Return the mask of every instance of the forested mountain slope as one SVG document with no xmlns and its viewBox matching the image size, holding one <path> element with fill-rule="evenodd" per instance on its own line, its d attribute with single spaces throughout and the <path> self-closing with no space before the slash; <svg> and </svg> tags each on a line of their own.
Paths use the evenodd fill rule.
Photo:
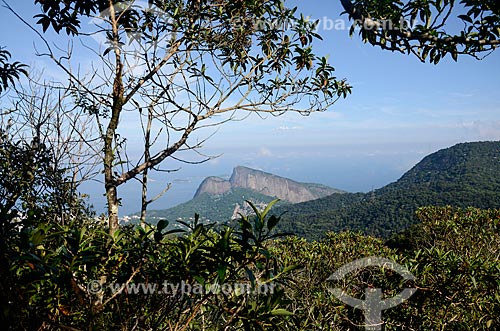
<svg viewBox="0 0 500 331">
<path fill-rule="evenodd" d="M 397 181 L 377 190 L 367 193 L 343 194 L 335 194 L 316 200 L 279 208 L 276 213 L 286 212 L 279 226 L 279 230 L 293 233 L 311 239 L 318 239 L 327 231 L 335 231 L 352 230 L 383 237 L 387 237 L 408 227 L 416 222 L 414 214 L 417 208 L 423 206 L 440 206 L 449 205 L 461 207 L 500 208 L 500 142 L 475 142 L 460 144 L 441 150 L 426 157 L 405 174 Z"/>
</svg>

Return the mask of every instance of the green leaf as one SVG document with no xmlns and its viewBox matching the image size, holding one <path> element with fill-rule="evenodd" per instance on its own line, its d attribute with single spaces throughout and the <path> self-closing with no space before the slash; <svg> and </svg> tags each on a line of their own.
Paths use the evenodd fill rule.
<svg viewBox="0 0 500 331">
<path fill-rule="evenodd" d="M 301 268 L 301 265 L 295 264 L 297 265 L 292 265 L 285 267 L 282 271 L 283 274 L 289 273 L 291 271 Z"/>
<path fill-rule="evenodd" d="M 162 240 L 163 236 L 163 234 L 162 233 L 157 231 L 157 232 L 154 233 L 154 239 L 156 242 L 160 242 Z"/>
<path fill-rule="evenodd" d="M 261 214 L 263 218 L 266 217 L 267 214 L 270 210 L 276 203 L 280 201 L 280 199 L 276 199 L 272 201 L 271 201 L 262 212 Z"/>
<path fill-rule="evenodd" d="M 227 266 L 222 266 L 217 269 L 218 278 L 222 284 L 225 280 L 227 270 Z"/>
<path fill-rule="evenodd" d="M 256 281 L 256 279 L 254 273 L 247 267 L 244 268 L 245 270 L 249 280 L 254 288 Z"/>
<path fill-rule="evenodd" d="M 198 275 L 193 277 L 196 282 L 203 286 L 205 286 L 206 282 L 204 278 Z"/>
<path fill-rule="evenodd" d="M 157 227 L 157 231 L 161 232 L 163 230 L 167 227 L 169 223 L 168 220 L 164 219 L 162 219 L 158 222 Z"/>
<path fill-rule="evenodd" d="M 294 314 L 292 312 L 288 311 L 285 309 L 279 308 L 281 309 L 276 309 L 271 311 L 271 315 L 278 316 L 293 316 Z"/>
<path fill-rule="evenodd" d="M 170 230 L 164 233 L 164 235 L 179 233 L 186 233 L 186 230 L 182 229 L 172 229 L 174 230 Z"/>
<path fill-rule="evenodd" d="M 44 240 L 46 236 L 45 231 L 46 230 L 41 229 L 37 229 L 33 234 L 31 237 L 31 242 L 35 247 L 40 245 Z"/>
<path fill-rule="evenodd" d="M 470 16 L 466 15 L 460 15 L 457 17 L 467 22 L 472 24 L 473 23 L 473 19 Z"/>
<path fill-rule="evenodd" d="M 272 215 L 269 219 L 267 223 L 267 227 L 270 232 L 279 222 L 280 220 L 280 217 L 276 217 L 275 215 Z"/>
<path fill-rule="evenodd" d="M 246 201 L 252 209 L 257 217 L 257 218 L 261 219 L 262 218 L 261 215 L 260 211 L 258 209 L 251 201 L 247 200 Z"/>
<path fill-rule="evenodd" d="M 114 49 L 114 47 L 112 46 L 110 47 L 109 47 L 106 49 L 105 50 L 103 53 L 103 56 L 106 56 L 110 51 Z"/>
</svg>

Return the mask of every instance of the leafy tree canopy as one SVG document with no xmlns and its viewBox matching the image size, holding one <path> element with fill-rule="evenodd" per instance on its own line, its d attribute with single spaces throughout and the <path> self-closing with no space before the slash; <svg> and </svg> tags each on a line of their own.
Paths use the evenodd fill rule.
<svg viewBox="0 0 500 331">
<path fill-rule="evenodd" d="M 101 137 L 106 194 L 112 232 L 118 227 L 118 201 L 117 187 L 141 174 L 145 184 L 148 171 L 159 171 L 160 164 L 168 158 L 175 159 L 178 152 L 200 148 L 202 142 L 193 140 L 194 132 L 200 129 L 222 124 L 243 112 L 257 112 L 277 115 L 292 111 L 306 115 L 312 112 L 326 110 L 339 99 L 348 95 L 352 89 L 345 81 L 337 78 L 326 57 L 316 56 L 313 45 L 315 40 L 321 38 L 315 31 L 315 23 L 296 13 L 296 8 L 288 8 L 279 0 L 229 1 L 212 0 L 198 1 L 134 1 L 130 2 L 108 1 L 34 1 L 41 6 L 42 13 L 36 16 L 44 31 L 50 28 L 59 33 L 87 36 L 105 36 L 105 50 L 95 49 L 95 66 L 102 69 L 82 77 L 71 67 L 70 54 L 55 55 L 47 41 L 48 55 L 68 75 L 74 87 L 77 103 L 87 108 L 88 113 L 95 114 Z M 143 156 L 140 160 L 127 159 L 126 138 L 119 135 L 119 123 L 126 110 L 137 115 L 146 140 Z M 81 21 L 86 17 L 92 17 L 95 24 L 83 27 Z M 154 132 L 162 132 L 155 138 Z"/>
<path fill-rule="evenodd" d="M 429 61 L 436 64 L 449 53 L 455 61 L 462 54 L 471 55 L 477 58 L 494 50 L 500 45 L 500 2 L 493 0 L 463 0 L 459 1 L 451 0 L 442 0 L 434 1 L 428 0 L 410 1 L 388 0 L 384 1 L 372 0 L 341 0 L 344 9 L 354 21 L 351 31 L 352 35 L 356 27 L 360 27 L 360 34 L 364 41 L 387 50 L 416 55 L 421 61 Z M 450 31 L 455 25 L 463 27 L 455 32 Z M 457 18 L 457 22 L 451 22 L 453 17 Z"/>
<path fill-rule="evenodd" d="M 346 12 L 354 22 L 351 31 L 351 36 L 357 27 L 361 27 L 360 34 L 364 41 L 383 49 L 416 55 L 422 62 L 427 60 L 436 64 L 449 53 L 455 61 L 460 54 L 472 55 L 477 58 L 496 49 L 500 43 L 500 4 L 494 0 L 479 1 L 475 0 L 404 1 L 394 0 L 381 1 L 367 0 L 340 0 Z M 65 1 L 51 0 L 35 0 L 35 4 L 40 4 L 43 13 L 36 15 L 45 32 L 50 26 L 58 33 L 62 31 L 72 35 L 78 34 L 81 27 L 81 16 L 90 16 L 106 10 L 110 4 L 120 2 L 115 0 L 69 0 Z M 24 66 L 17 62 L 9 64 L 10 53 L 5 50 L 0 50 L 0 76 L 1 82 L 0 93 L 21 74 L 26 74 Z M 253 13 L 257 14 L 265 8 L 257 1 L 232 1 L 227 11 L 220 11 L 217 13 L 235 15 L 243 8 L 250 8 Z M 121 19 L 122 24 L 132 30 L 140 28 L 137 12 L 128 11 Z M 208 1 L 175 1 L 190 9 L 207 7 Z M 452 33 L 449 28 L 450 17 L 455 17 L 459 20 L 455 24 L 463 27 L 457 31 Z M 164 8 L 168 6 L 166 1 L 148 0 L 149 4 Z M 221 8 L 213 4 L 209 8 Z M 215 4 L 221 5 L 223 1 L 216 1 Z M 275 5 L 281 1 L 274 1 Z"/>
<path fill-rule="evenodd" d="M 0 48 L 0 93 L 7 89 L 10 85 L 14 85 L 15 80 L 19 79 L 21 75 L 26 75 L 28 74 L 26 70 L 26 65 L 23 64 L 17 61 L 13 63 L 9 62 L 11 55 L 7 50 Z"/>
</svg>

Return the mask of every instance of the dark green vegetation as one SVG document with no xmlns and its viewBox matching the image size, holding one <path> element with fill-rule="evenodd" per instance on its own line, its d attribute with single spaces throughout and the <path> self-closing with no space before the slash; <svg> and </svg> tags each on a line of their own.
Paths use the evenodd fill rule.
<svg viewBox="0 0 500 331">
<path fill-rule="evenodd" d="M 439 151 L 426 157 L 396 182 L 369 193 L 336 194 L 320 199 L 284 207 L 276 211 L 277 213 L 286 212 L 279 226 L 279 230 L 296 234 L 309 239 L 319 239 L 328 231 L 360 231 L 367 234 L 383 237 L 388 237 L 416 223 L 415 211 L 422 206 L 442 206 L 451 205 L 459 207 L 500 208 L 500 142 L 476 142 L 459 144 L 450 148 Z"/>
<path fill-rule="evenodd" d="M 9 62 L 11 55 L 8 51 L 0 47 L 0 94 L 10 86 L 15 84 L 15 81 L 19 79 L 23 75 L 28 76 L 27 66 L 17 61 L 12 63 Z"/>
<path fill-rule="evenodd" d="M 283 264 L 297 264 L 304 267 L 293 271 L 289 277 L 292 285 L 284 293 L 293 302 L 286 308 L 295 313 L 294 330 L 364 330 L 364 320 L 361 312 L 341 303 L 329 292 L 328 288 L 340 288 L 353 297 L 363 298 L 365 287 L 383 288 L 385 297 L 392 297 L 405 288 L 418 288 L 417 292 L 405 303 L 383 312 L 384 330 L 499 330 L 500 323 L 500 210 L 460 209 L 449 207 L 430 207 L 417 210 L 419 222 L 412 231 L 403 233 L 387 245 L 382 240 L 350 232 L 330 233 L 321 241 L 308 242 L 304 239 L 290 238 L 274 243 L 271 251 L 276 253 Z M 343 282 L 325 282 L 331 273 L 348 262 L 371 256 L 386 257 L 403 265 L 416 277 L 414 281 L 404 281 L 399 275 L 373 267 L 349 274 Z"/>
<path fill-rule="evenodd" d="M 276 258 L 268 252 L 264 245 L 269 239 L 269 232 L 275 219 L 262 214 L 256 223 L 243 219 L 238 229 L 227 228 L 217 231 L 195 221 L 189 224 L 189 233 L 175 238 L 165 231 L 166 222 L 160 222 L 157 227 L 145 230 L 140 227 L 124 227 L 109 235 L 105 223 L 81 216 L 64 225 L 54 218 L 47 217 L 39 220 L 31 210 L 20 218 L 12 212 L 2 213 L 0 221 L 0 270 L 2 298 L 0 302 L 0 317 L 3 330 L 220 330 L 221 325 L 226 330 L 237 330 L 243 327 L 248 330 L 276 329 L 285 322 L 284 317 L 290 313 L 284 309 L 283 288 L 277 282 L 272 291 L 259 291 L 263 284 L 280 281 L 290 269 L 283 268 Z M 242 283 L 248 286 L 249 291 L 218 292 L 217 285 Z"/>
<path fill-rule="evenodd" d="M 278 238 L 273 233 L 281 219 L 272 215 L 273 201 L 262 212 L 253 206 L 253 216 L 243 217 L 230 227 L 215 227 L 200 223 L 198 218 L 184 224 L 187 231 L 169 232 L 166 220 L 149 227 L 126 226 L 110 235 L 106 222 L 92 217 L 68 182 L 67 172 L 55 169 L 51 153 L 41 144 L 12 143 L 4 133 L 0 145 L 0 168 L 2 172 L 0 210 L 0 319 L 4 330 L 207 330 L 364 330 L 364 318 L 362 312 L 340 302 L 328 289 L 340 288 L 353 297 L 363 299 L 365 288 L 381 288 L 386 298 L 392 297 L 405 288 L 418 288 L 417 292 L 406 302 L 383 312 L 384 330 L 497 330 L 500 326 L 500 210 L 485 210 L 472 208 L 432 207 L 417 209 L 415 225 L 386 241 L 354 232 L 327 233 L 322 240 L 310 242 L 298 237 Z M 461 159 L 469 170 L 471 164 L 480 163 L 486 168 L 491 168 L 491 161 L 478 155 L 490 155 L 495 161 L 497 143 L 463 144 L 431 155 L 401 179 L 403 183 L 423 182 L 426 186 L 430 178 L 443 178 L 443 185 L 448 186 L 450 178 L 441 172 L 434 159 L 446 160 L 448 172 L 468 175 L 456 163 Z M 343 281 L 328 281 L 330 274 L 347 263 L 370 256 L 388 258 L 406 267 L 417 278 L 408 282 L 393 271 L 372 267 L 350 273 Z M 425 170 L 430 176 L 419 175 Z"/>
<path fill-rule="evenodd" d="M 122 227 L 110 235 L 105 219 L 95 219 L 79 199 L 64 171 L 55 169 L 51 152 L 42 144 L 13 143 L 5 132 L 0 143 L 1 198 L 0 203 L 0 321 L 4 330 L 206 330 L 365 330 L 363 312 L 343 304 L 328 289 L 340 288 L 353 297 L 363 299 L 365 288 L 381 288 L 386 297 L 392 297 L 405 288 L 418 288 L 417 292 L 408 301 L 383 312 L 384 330 L 495 330 L 500 328 L 500 210 L 485 210 L 472 208 L 432 207 L 417 209 L 417 223 L 388 241 L 354 232 L 328 233 L 322 240 L 310 242 L 298 237 L 278 238 L 273 233 L 281 219 L 272 215 L 273 201 L 262 212 L 253 206 L 253 216 L 243 217 L 230 227 L 215 227 L 200 223 L 198 218 L 184 224 L 187 230 L 180 232 L 169 231 L 166 220 L 145 228 L 134 226 Z M 406 267 L 417 278 L 407 282 L 393 271 L 371 267 L 350 273 L 342 282 L 327 281 L 334 271 L 347 263 L 369 256 L 388 258 Z M 428 157 L 449 160 L 452 155 L 470 165 L 463 152 L 488 169 L 492 163 L 478 156 L 477 150 L 496 158 L 490 143 L 460 145 Z M 435 178 L 449 178 L 436 169 L 435 162 L 424 161 L 420 166 Z M 410 171 L 406 178 L 418 178 L 427 184 L 429 177 L 421 177 L 418 171 Z M 450 162 L 449 172 L 464 172 Z"/>
<path fill-rule="evenodd" d="M 359 33 L 364 42 L 383 49 L 413 55 L 423 62 L 427 61 L 436 64 L 442 59 L 449 55 L 456 62 L 461 55 L 470 55 L 476 58 L 480 58 L 493 51 L 500 45 L 500 6 L 497 0 L 478 0 L 448 0 L 440 1 L 426 0 L 410 1 L 390 0 L 386 1 L 372 0 L 340 0 L 346 12 L 354 22 L 349 34 L 354 35 L 355 26 L 359 28 Z"/>
<path fill-rule="evenodd" d="M 166 220 L 150 227 L 119 227 L 117 220 L 118 199 L 117 187 L 140 174 L 146 187 L 150 171 L 177 151 L 191 146 L 186 139 L 197 127 L 198 121 L 211 117 L 232 95 L 225 92 L 250 86 L 263 96 L 264 111 L 287 112 L 304 93 L 310 101 L 322 93 L 328 97 L 315 104 L 323 109 L 351 91 L 349 85 L 333 77 L 333 68 L 310 51 L 315 27 L 286 8 L 278 1 L 151 1 L 147 3 L 171 14 L 167 21 L 142 10 L 108 11 L 108 45 L 120 45 L 123 34 L 142 32 L 142 46 L 152 45 L 159 31 L 173 36 L 165 58 L 141 54 L 155 69 L 140 77 L 128 75 L 127 59 L 117 46 L 108 48 L 100 58 L 112 78 L 106 84 L 101 81 L 108 73 L 99 71 L 98 87 L 81 77 L 70 74 L 70 89 L 77 105 L 96 118 L 110 121 L 101 131 L 102 155 L 109 211 L 107 219 L 96 220 L 79 198 L 71 168 L 61 167 L 53 148 L 40 138 L 40 125 L 30 140 L 18 130 L 18 137 L 9 136 L 9 122 L 0 133 L 0 314 L 2 330 L 246 330 L 363 330 L 361 313 L 337 301 L 327 289 L 336 286 L 361 299 L 366 287 L 381 287 L 389 298 L 408 285 L 419 290 L 410 300 L 384 313 L 385 330 L 496 330 L 500 328 L 499 210 L 462 209 L 430 207 L 418 210 L 415 225 L 387 241 L 350 232 L 330 233 L 321 241 L 311 242 L 295 237 L 277 241 L 272 234 L 280 219 L 269 214 L 271 205 L 262 212 L 254 208 L 255 216 L 243 217 L 235 227 L 216 228 L 193 221 L 181 235 L 168 231 Z M 412 52 L 425 61 L 427 55 L 435 64 L 448 53 L 455 59 L 459 54 L 477 55 L 498 46 L 498 1 L 460 1 L 467 15 L 457 17 L 464 22 L 464 32 L 455 36 L 440 30 L 457 1 L 341 1 L 350 15 L 356 19 L 418 17 L 426 23 L 409 30 L 405 28 L 361 30 L 364 40 L 386 49 Z M 120 174 L 122 141 L 117 132 L 121 114 L 135 97 L 145 103 L 152 95 L 145 127 L 152 123 L 158 105 L 170 104 L 172 113 L 186 112 L 192 121 L 185 127 L 166 124 L 165 130 L 181 131 L 181 138 L 157 154 L 150 155 L 151 139 L 146 131 L 144 157 Z M 474 157 L 485 168 L 469 177 L 477 169 L 462 161 L 464 152 L 451 159 L 462 166 L 445 170 L 431 163 L 424 174 L 418 171 L 400 184 L 407 189 L 420 189 L 428 195 L 455 196 L 465 188 L 463 203 L 484 204 L 498 189 L 496 181 L 486 183 L 485 170 L 495 174 L 490 158 Z M 76 35 L 80 29 L 82 20 L 116 4 L 116 0 L 36 0 L 43 13 L 37 16 L 44 31 L 50 28 Z M 331 284 L 325 281 L 333 270 L 358 258 L 375 255 L 389 258 L 407 267 L 417 278 L 409 283 L 389 271 L 372 269 L 350 274 L 343 284 Z M 230 23 L 235 16 L 250 20 L 260 17 L 297 23 L 291 36 L 280 29 L 234 29 Z M 24 73 L 22 64 L 10 63 L 10 54 L 0 50 L 0 93 Z M 222 86 L 210 76 L 212 70 L 223 67 L 230 85 Z M 250 291 L 218 292 L 218 285 L 244 283 Z M 157 293 L 164 282 L 202 289 L 183 293 L 170 288 Z M 47 51 L 67 73 L 75 72 L 60 62 L 70 59 Z M 194 104 L 187 108 L 178 104 L 182 90 Z M 274 284 L 273 290 L 264 293 L 252 291 L 266 284 Z M 398 198 L 398 182 L 384 190 Z M 197 59 L 215 59 L 208 70 Z M 175 71 L 184 68 L 187 80 L 177 79 Z M 287 69 L 304 72 L 296 82 Z M 222 96 L 213 108 L 209 104 L 219 92 Z M 263 55 L 251 52 L 254 40 Z M 247 106 L 250 111 L 258 111 L 259 103 Z M 157 101 L 158 89 L 168 94 Z M 143 207 L 150 201 L 144 191 Z M 291 102 L 282 102 L 290 92 Z M 339 199 L 336 206 L 348 203 Z"/>
<path fill-rule="evenodd" d="M 330 233 L 322 240 L 311 242 L 295 237 L 277 240 L 270 234 L 280 219 L 269 215 L 269 207 L 263 212 L 256 211 L 256 216 L 242 218 L 235 228 L 216 229 L 193 221 L 188 231 L 176 237 L 165 231 L 166 222 L 160 222 L 157 227 L 123 227 L 110 236 L 104 223 L 81 216 L 64 225 L 54 218 L 37 219 L 30 211 L 22 219 L 10 213 L 2 213 L 0 238 L 1 248 L 0 289 L 3 293 L 0 310 L 3 329 L 11 330 L 241 330 L 364 330 L 364 320 L 361 312 L 340 302 L 329 292 L 329 288 L 340 288 L 353 297 L 362 299 L 366 287 L 382 288 L 385 297 L 392 297 L 407 287 L 419 289 L 409 300 L 383 313 L 384 330 L 494 330 L 500 328 L 500 210 L 437 208 L 419 209 L 417 215 L 421 223 L 386 244 L 380 239 L 350 232 Z M 326 281 L 330 274 L 348 262 L 371 256 L 388 258 L 406 267 L 416 278 L 412 281 L 406 281 L 392 271 L 373 267 L 351 273 L 341 282 Z M 238 284 L 246 284 L 248 291 L 217 290 L 221 284 L 237 289 Z M 164 287 L 165 282 L 179 287 Z"/>
<path fill-rule="evenodd" d="M 274 211 L 278 214 L 284 214 L 278 228 L 281 232 L 292 233 L 307 239 L 321 239 L 327 231 L 360 231 L 366 234 L 387 238 L 403 230 L 416 223 L 415 211 L 420 207 L 429 205 L 438 206 L 450 205 L 459 207 L 500 208 L 500 142 L 475 142 L 461 144 L 441 150 L 426 157 L 405 174 L 396 182 L 368 193 L 336 193 L 323 198 L 296 204 L 281 203 Z M 204 193 L 185 203 L 166 210 L 150 211 L 148 215 L 153 224 L 163 218 L 168 220 L 187 219 L 194 216 L 193 211 L 199 213 L 203 219 L 222 222 L 229 220 L 232 216 L 239 217 L 234 212 L 236 204 L 243 206 L 243 200 L 249 200 L 260 205 L 270 202 L 273 198 L 248 189 L 234 188 L 225 194 L 215 195 Z"/>
</svg>

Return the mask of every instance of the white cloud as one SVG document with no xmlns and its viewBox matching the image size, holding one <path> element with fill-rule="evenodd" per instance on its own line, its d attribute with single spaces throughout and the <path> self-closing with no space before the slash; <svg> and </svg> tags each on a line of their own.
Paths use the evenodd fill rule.
<svg viewBox="0 0 500 331">
<path fill-rule="evenodd" d="M 476 97 L 478 93 L 479 95 L 479 90 L 474 90 L 476 91 L 460 92 L 452 92 L 448 93 L 450 97 L 455 98 L 469 98 Z"/>
<path fill-rule="evenodd" d="M 276 130 L 283 131 L 290 131 L 301 130 L 304 128 L 301 126 L 281 126 Z"/>
<path fill-rule="evenodd" d="M 479 121 L 474 123 L 474 128 L 478 134 L 478 138 L 482 140 L 500 140 L 500 121 L 485 122 Z"/>
<path fill-rule="evenodd" d="M 259 157 L 273 157 L 274 155 L 272 151 L 269 148 L 265 147 L 261 147 L 257 155 Z"/>
</svg>

